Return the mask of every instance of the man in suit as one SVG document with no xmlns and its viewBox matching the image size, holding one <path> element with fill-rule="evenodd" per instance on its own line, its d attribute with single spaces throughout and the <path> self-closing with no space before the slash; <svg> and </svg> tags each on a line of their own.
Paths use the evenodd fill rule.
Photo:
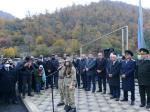
<svg viewBox="0 0 150 112">
<path fill-rule="evenodd" d="M 111 53 L 111 61 L 108 72 L 109 82 L 110 86 L 112 90 L 112 94 L 111 99 L 114 99 L 115 97 L 116 101 L 119 101 L 120 95 L 120 63 L 121 62 L 117 61 L 117 57 L 115 53 Z"/>
<path fill-rule="evenodd" d="M 79 73 L 80 73 L 83 86 L 83 89 L 86 89 L 87 85 L 87 81 L 86 72 L 86 55 L 84 54 L 82 54 L 81 59 L 79 62 Z"/>
<path fill-rule="evenodd" d="M 140 95 L 141 103 L 140 107 L 144 107 L 146 104 L 146 108 L 149 109 L 150 107 L 150 66 L 149 51 L 147 49 L 143 48 L 142 47 L 139 51 L 138 61 L 137 66 L 137 71 L 139 87 L 139 91 Z M 147 94 L 147 99 L 146 97 Z"/>
<path fill-rule="evenodd" d="M 91 81 L 92 83 L 93 87 L 92 85 L 93 89 L 92 87 L 92 93 L 94 93 L 96 89 L 96 83 L 95 79 L 96 73 L 95 69 L 96 65 L 96 61 L 93 56 L 92 54 L 89 54 L 88 58 L 86 62 L 86 68 L 87 82 L 87 87 L 86 91 L 90 91 L 91 89 Z"/>
<path fill-rule="evenodd" d="M 128 91 L 131 91 L 131 105 L 134 105 L 135 97 L 135 88 L 134 77 L 136 65 L 135 61 L 132 59 L 133 54 L 130 50 L 126 50 L 125 53 L 125 60 L 121 62 L 121 73 L 122 83 L 122 87 L 124 95 L 124 99 L 123 97 L 122 101 L 128 101 Z"/>
<path fill-rule="evenodd" d="M 106 60 L 103 56 L 103 54 L 104 53 L 100 52 L 98 53 L 98 57 L 96 61 L 96 69 L 98 80 L 99 89 L 98 92 L 102 92 L 102 83 L 103 85 L 103 93 L 106 94 Z"/>
</svg>

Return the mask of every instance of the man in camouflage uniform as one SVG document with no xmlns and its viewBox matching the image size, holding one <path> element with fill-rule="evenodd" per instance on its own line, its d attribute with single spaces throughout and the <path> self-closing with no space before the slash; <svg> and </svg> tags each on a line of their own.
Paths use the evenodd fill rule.
<svg viewBox="0 0 150 112">
<path fill-rule="evenodd" d="M 63 72 L 64 76 L 64 80 L 65 94 L 65 105 L 64 110 L 65 108 L 66 112 L 76 112 L 75 104 L 75 100 L 74 96 L 75 90 L 76 80 L 75 76 L 76 78 L 76 73 L 75 69 L 72 64 L 71 59 L 67 58 L 64 65 L 64 74 Z"/>
</svg>

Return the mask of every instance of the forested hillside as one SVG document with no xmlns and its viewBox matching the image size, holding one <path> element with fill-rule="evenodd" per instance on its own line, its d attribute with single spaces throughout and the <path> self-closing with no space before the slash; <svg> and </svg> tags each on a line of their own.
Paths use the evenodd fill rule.
<svg viewBox="0 0 150 112">
<path fill-rule="evenodd" d="M 17 19 L 10 21 L 0 20 L 0 45 L 1 49 L 1 53 L 5 53 L 5 55 L 9 55 L 9 50 L 19 54 L 25 52 L 29 52 L 34 55 L 42 54 L 47 55 L 53 53 L 61 53 L 65 52 L 70 53 L 75 53 L 79 51 L 79 47 L 84 44 L 88 42 L 114 30 L 122 26 L 127 25 L 129 26 L 129 45 L 130 49 L 135 51 L 137 48 L 136 42 L 137 38 L 137 27 L 138 11 L 138 7 L 120 2 L 105 1 L 101 1 L 98 3 L 93 3 L 84 6 L 80 5 L 76 6 L 76 5 L 58 10 L 56 10 L 52 15 L 47 12 L 44 14 L 29 16 L 21 20 Z M 101 41 L 97 42 L 93 45 L 88 46 L 85 50 L 87 51 L 89 49 L 95 51 L 105 48 L 110 47 L 115 47 L 119 51 L 121 48 L 121 32 L 113 34 L 111 39 L 105 39 Z M 146 43 L 150 48 L 150 9 L 143 9 L 144 17 L 144 32 Z M 15 50 L 8 49 L 11 45 Z"/>
</svg>

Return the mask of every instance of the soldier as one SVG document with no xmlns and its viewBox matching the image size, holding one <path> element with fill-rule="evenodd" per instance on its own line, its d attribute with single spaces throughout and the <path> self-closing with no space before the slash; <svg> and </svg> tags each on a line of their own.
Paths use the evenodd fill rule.
<svg viewBox="0 0 150 112">
<path fill-rule="evenodd" d="M 134 77 L 136 65 L 134 60 L 132 60 L 133 53 L 129 50 L 126 50 L 125 53 L 125 60 L 121 62 L 121 71 L 122 83 L 122 87 L 124 95 L 124 99 L 123 97 L 122 101 L 128 101 L 128 91 L 131 91 L 131 105 L 134 105 L 135 97 L 135 88 Z"/>
<path fill-rule="evenodd" d="M 147 49 L 143 48 L 142 47 L 139 51 L 138 61 L 137 71 L 139 87 L 139 91 L 140 95 L 141 103 L 140 107 L 145 107 L 143 106 L 147 105 L 146 108 L 149 109 L 150 107 L 150 62 L 149 55 L 148 57 L 149 51 Z M 147 94 L 147 98 L 146 100 L 146 96 Z"/>
<path fill-rule="evenodd" d="M 65 68 L 64 64 L 65 60 L 61 59 L 63 60 L 60 60 L 60 68 L 59 66 L 60 69 L 59 74 L 58 85 L 58 89 L 60 93 L 60 97 L 61 95 L 60 101 L 57 105 L 57 106 L 61 106 L 65 104 L 64 99 L 65 95 L 64 86 L 64 72 Z"/>
<path fill-rule="evenodd" d="M 64 80 L 65 94 L 65 105 L 64 110 L 65 108 L 66 112 L 76 112 L 75 103 L 75 97 L 74 99 L 75 95 L 74 97 L 76 83 L 76 79 L 75 76 L 76 78 L 76 73 L 75 69 L 72 64 L 71 60 L 68 58 L 65 62 L 64 67 L 65 65 L 64 72 L 64 77 L 65 75 Z"/>
<path fill-rule="evenodd" d="M 99 89 L 98 92 L 102 92 L 102 83 L 103 85 L 103 91 L 104 89 L 103 93 L 106 94 L 106 63 L 107 63 L 105 59 L 104 60 L 102 52 L 99 52 L 98 55 L 98 57 L 96 61 L 96 68 L 98 80 Z"/>
<path fill-rule="evenodd" d="M 112 91 L 112 94 L 111 99 L 114 99 L 115 97 L 116 101 L 119 101 L 120 93 L 120 64 L 118 60 L 117 62 L 117 57 L 115 53 L 112 53 L 111 56 L 111 61 L 108 72 L 109 81 L 110 87 Z"/>
</svg>

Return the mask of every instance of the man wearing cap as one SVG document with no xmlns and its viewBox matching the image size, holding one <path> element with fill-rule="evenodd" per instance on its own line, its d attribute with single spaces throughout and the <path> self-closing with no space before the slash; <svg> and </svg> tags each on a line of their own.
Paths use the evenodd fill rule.
<svg viewBox="0 0 150 112">
<path fill-rule="evenodd" d="M 126 50 L 125 53 L 125 61 L 124 59 L 121 63 L 121 74 L 122 82 L 122 86 L 124 97 L 122 100 L 123 101 L 128 101 L 128 91 L 131 91 L 131 105 L 134 105 L 135 97 L 135 91 L 134 76 L 135 72 L 136 64 L 134 60 L 132 60 L 133 53 L 129 50 Z"/>
<path fill-rule="evenodd" d="M 142 47 L 139 51 L 138 59 L 137 68 L 137 74 L 139 86 L 139 91 L 140 95 L 141 103 L 140 107 L 144 107 L 146 104 L 146 108 L 148 108 L 149 110 L 150 106 L 150 60 L 148 56 L 149 52 L 147 49 L 143 48 Z M 147 94 L 147 99 L 146 97 Z"/>
</svg>

